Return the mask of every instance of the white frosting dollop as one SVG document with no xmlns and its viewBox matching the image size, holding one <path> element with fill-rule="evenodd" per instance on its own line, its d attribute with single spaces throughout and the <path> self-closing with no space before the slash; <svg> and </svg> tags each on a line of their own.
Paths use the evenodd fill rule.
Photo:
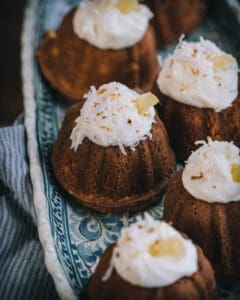
<svg viewBox="0 0 240 300">
<path fill-rule="evenodd" d="M 194 197 L 201 200 L 212 203 L 216 202 L 221 203 L 227 203 L 233 201 L 240 201 L 240 182 L 235 182 L 232 170 L 233 167 L 240 168 L 240 149 L 233 144 L 228 142 L 210 141 L 208 143 L 202 142 L 205 144 L 192 153 L 188 159 L 187 163 L 182 175 L 182 181 L 185 189 Z"/>
<path fill-rule="evenodd" d="M 198 270 L 197 255 L 197 251 L 195 246 L 192 241 L 184 238 L 172 227 L 169 224 L 155 220 L 149 215 L 145 213 L 145 219 L 137 222 L 131 225 L 127 228 L 122 228 L 121 235 L 113 251 L 110 267 L 107 271 L 102 281 L 108 280 L 108 279 L 113 268 L 125 280 L 134 285 L 150 288 L 167 286 L 186 276 L 191 276 Z M 156 242 L 166 240 L 173 237 L 179 239 L 184 249 L 184 256 L 178 257 L 167 255 L 153 256 L 149 251 L 149 247 Z"/>
<path fill-rule="evenodd" d="M 83 142 L 84 138 L 87 138 L 93 142 L 103 147 L 114 146 L 119 146 L 123 154 L 126 154 L 124 147 L 130 147 L 133 151 L 140 141 L 152 137 L 151 134 L 152 123 L 154 123 L 155 113 L 154 107 L 152 106 L 143 114 L 139 114 L 138 110 L 133 101 L 140 95 L 137 92 L 118 82 L 112 82 L 104 85 L 101 85 L 97 91 L 94 87 L 91 87 L 90 91 L 84 96 L 86 100 L 80 112 L 80 116 L 76 120 L 76 124 L 71 134 L 72 146 L 76 152 L 79 145 Z"/>
<path fill-rule="evenodd" d="M 174 52 L 172 56 L 168 57 L 165 62 L 157 80 L 158 86 L 162 93 L 170 97 L 179 102 L 201 108 L 210 108 L 218 112 L 230 106 L 237 96 L 238 92 L 238 66 L 235 58 L 219 49 L 213 42 L 201 38 L 198 43 L 181 41 Z"/>
<path fill-rule="evenodd" d="M 110 5 L 105 5 L 106 1 L 96 0 L 94 1 L 82 0 L 73 18 L 73 30 L 80 38 L 101 49 L 119 49 L 129 47 L 140 41 L 143 37 L 147 29 L 149 21 L 153 15 L 146 5 L 140 4 L 138 11 L 132 11 L 126 14 L 121 13 L 119 9 L 114 6 L 115 0 L 111 0 L 112 4 Z"/>
</svg>

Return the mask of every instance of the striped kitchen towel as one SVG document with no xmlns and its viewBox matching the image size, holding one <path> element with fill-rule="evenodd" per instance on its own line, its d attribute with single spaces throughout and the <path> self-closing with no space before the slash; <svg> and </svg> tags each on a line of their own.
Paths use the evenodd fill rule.
<svg viewBox="0 0 240 300">
<path fill-rule="evenodd" d="M 25 143 L 25 134 L 23 124 L 0 129 L 0 299 L 3 300 L 28 300 L 43 299 L 50 300 L 59 299 L 56 292 L 53 282 L 45 267 L 44 262 L 43 251 L 38 238 L 36 218 L 33 206 L 32 195 L 32 188 L 29 173 Z"/>
</svg>

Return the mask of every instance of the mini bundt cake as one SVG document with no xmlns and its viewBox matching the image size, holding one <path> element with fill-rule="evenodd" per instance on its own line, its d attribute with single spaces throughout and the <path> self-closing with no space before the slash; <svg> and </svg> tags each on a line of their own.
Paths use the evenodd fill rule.
<svg viewBox="0 0 240 300">
<path fill-rule="evenodd" d="M 160 116 L 164 123 L 168 132 L 171 145 L 176 154 L 177 160 L 185 160 L 190 155 L 191 151 L 196 149 L 195 141 L 200 140 L 204 140 L 209 136 L 215 140 L 233 141 L 240 148 L 240 96 L 238 92 L 238 68 L 237 61 L 230 55 L 219 49 L 216 45 L 209 41 L 201 38 L 197 43 L 181 41 L 178 46 L 173 55 L 164 62 L 163 67 L 158 78 L 157 83 L 159 90 L 158 96 L 162 104 L 159 108 Z"/>
<path fill-rule="evenodd" d="M 101 86 L 97 91 L 93 86 L 82 103 L 75 104 L 67 113 L 57 140 L 53 148 L 52 159 L 53 170 L 59 182 L 76 200 L 88 207 L 104 212 L 113 211 L 120 212 L 141 210 L 153 203 L 161 195 L 165 192 L 170 177 L 175 171 L 176 164 L 174 155 L 169 145 L 166 131 L 163 124 L 152 106 L 158 102 L 157 97 L 150 93 L 140 94 L 119 83 L 113 82 Z"/>
<path fill-rule="evenodd" d="M 46 33 L 39 47 L 37 56 L 41 71 L 52 87 L 59 91 L 64 96 L 71 100 L 81 100 L 91 85 L 98 87 L 107 82 L 114 81 L 118 81 L 128 85 L 130 87 L 144 92 L 151 90 L 159 72 L 159 67 L 156 54 L 156 44 L 153 28 L 148 23 L 152 15 L 149 9 L 144 5 L 135 0 L 126 1 L 122 0 L 112 1 L 113 0 L 95 1 L 84 0 L 80 2 L 79 7 L 72 10 L 66 15 L 59 29 L 55 30 L 51 30 Z"/>
<path fill-rule="evenodd" d="M 165 201 L 163 219 L 171 223 L 179 230 L 185 233 L 197 244 L 202 248 L 204 253 L 212 264 L 215 270 L 216 277 L 220 279 L 240 279 L 240 260 L 239 256 L 240 248 L 240 174 L 240 162 L 239 149 L 233 143 L 214 141 L 210 141 L 202 146 L 191 155 L 184 170 L 177 173 L 170 183 L 167 192 Z"/>
<path fill-rule="evenodd" d="M 200 248 L 196 246 L 188 239 L 166 223 L 155 220 L 146 213 L 145 220 L 141 220 L 127 228 L 122 229 L 121 235 L 117 243 L 109 246 L 101 258 L 99 263 L 94 273 L 90 279 L 87 289 L 88 299 L 93 300 L 101 299 L 102 300 L 130 300 L 134 299 L 143 300 L 198 300 L 211 300 L 218 299 L 214 274 L 211 266 Z"/>
<path fill-rule="evenodd" d="M 150 7 L 154 14 L 154 17 L 152 22 L 154 27 L 156 31 L 157 38 L 160 46 L 164 46 L 170 43 L 177 41 L 180 35 L 190 33 L 201 21 L 205 12 L 206 5 L 205 4 L 206 0 L 147 0 L 143 2 Z"/>
</svg>

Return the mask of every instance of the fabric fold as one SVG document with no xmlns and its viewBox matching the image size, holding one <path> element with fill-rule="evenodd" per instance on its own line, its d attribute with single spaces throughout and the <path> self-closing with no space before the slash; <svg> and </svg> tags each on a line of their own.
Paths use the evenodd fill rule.
<svg viewBox="0 0 240 300">
<path fill-rule="evenodd" d="M 52 280 L 45 267 L 43 250 L 38 237 L 36 216 L 33 205 L 32 194 L 32 187 L 29 173 L 28 162 L 26 151 L 24 125 L 16 125 L 16 126 L 1 128 L 0 131 L 0 297 L 2 300 L 21 299 L 28 300 L 43 299 L 50 300 L 59 299 Z"/>
</svg>

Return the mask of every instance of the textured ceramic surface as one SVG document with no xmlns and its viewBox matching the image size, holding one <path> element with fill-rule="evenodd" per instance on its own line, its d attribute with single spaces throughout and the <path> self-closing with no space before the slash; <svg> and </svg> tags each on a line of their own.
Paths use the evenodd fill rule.
<svg viewBox="0 0 240 300">
<path fill-rule="evenodd" d="M 30 167 L 34 193 L 34 204 L 38 216 L 39 234 L 45 253 L 45 260 L 47 267 L 53 278 L 59 294 L 62 299 L 74 299 L 78 297 L 86 284 L 96 265 L 100 256 L 109 244 L 116 240 L 122 227 L 133 221 L 138 214 L 101 214 L 84 208 L 74 203 L 71 199 L 59 186 L 56 182 L 50 166 L 50 155 L 52 146 L 56 138 L 66 108 L 57 104 L 56 95 L 41 77 L 35 58 L 35 54 L 41 38 L 45 31 L 52 28 L 57 28 L 66 12 L 80 2 L 75 0 L 30 0 L 26 9 L 24 29 L 22 39 L 22 58 L 23 66 L 22 70 L 25 105 L 25 122 L 28 138 L 28 147 L 30 162 Z M 240 27 L 229 11 L 225 1 L 219 1 L 217 9 L 214 14 L 207 17 L 202 24 L 188 39 L 193 40 L 198 40 L 200 35 L 216 42 L 221 47 L 239 58 L 240 41 L 239 36 Z M 240 295 L 240 284 L 230 282 L 222 284 L 221 289 L 222 299 L 237 299 Z M 159 204 L 148 211 L 156 218 L 161 218 L 163 205 L 163 199 L 159 199 Z M 158 52 L 164 57 L 174 48 L 171 46 Z M 220 19 L 223 9 L 225 17 Z M 237 7 L 235 1 L 231 1 L 232 5 Z"/>
</svg>

